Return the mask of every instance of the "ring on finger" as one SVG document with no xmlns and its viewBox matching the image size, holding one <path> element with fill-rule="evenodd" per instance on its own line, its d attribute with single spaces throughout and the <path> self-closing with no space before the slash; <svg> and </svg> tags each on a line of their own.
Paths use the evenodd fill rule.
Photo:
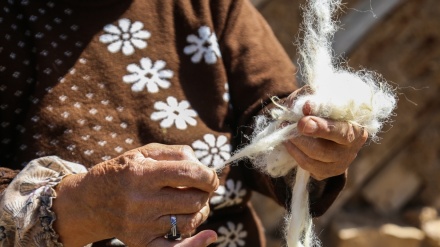
<svg viewBox="0 0 440 247">
<path fill-rule="evenodd" d="M 178 231 L 177 228 L 177 219 L 175 215 L 170 215 L 170 219 L 171 227 L 170 232 L 164 237 L 170 240 L 179 240 L 181 239 L 181 235 Z"/>
</svg>

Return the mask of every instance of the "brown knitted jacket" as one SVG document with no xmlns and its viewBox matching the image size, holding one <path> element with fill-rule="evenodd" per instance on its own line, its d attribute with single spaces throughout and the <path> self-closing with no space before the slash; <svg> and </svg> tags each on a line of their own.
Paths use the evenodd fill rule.
<svg viewBox="0 0 440 247">
<path fill-rule="evenodd" d="M 0 6 L 0 190 L 4 189 L 19 170 L 31 160 L 42 156 L 55 155 L 65 160 L 91 167 L 100 162 L 116 157 L 126 151 L 153 142 L 168 144 L 186 144 L 192 146 L 202 163 L 214 167 L 229 157 L 231 150 L 246 141 L 242 133 L 251 133 L 252 117 L 259 113 L 273 95 L 284 97 L 295 90 L 295 68 L 263 19 L 247 0 L 178 0 L 65 0 L 61 1 L 31 0 L 2 0 Z M 264 245 L 264 236 L 249 203 L 251 191 L 255 190 L 271 197 L 282 205 L 288 205 L 289 193 L 283 178 L 272 179 L 242 163 L 225 169 L 221 175 L 222 186 L 211 200 L 212 215 L 202 227 L 217 230 L 219 237 L 218 246 L 241 246 L 256 247 Z M 321 215 L 330 206 L 344 185 L 344 175 L 328 179 L 324 189 L 312 195 L 311 210 L 315 216 Z M 103 241 L 93 246 L 105 246 Z"/>
</svg>

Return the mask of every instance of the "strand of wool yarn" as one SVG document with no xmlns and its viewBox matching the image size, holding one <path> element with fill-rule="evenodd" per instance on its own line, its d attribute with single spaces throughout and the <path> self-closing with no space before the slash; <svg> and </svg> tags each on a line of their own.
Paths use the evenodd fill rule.
<svg viewBox="0 0 440 247">
<path fill-rule="evenodd" d="M 255 130 L 249 144 L 235 153 L 224 165 L 245 158 L 250 159 L 254 166 L 274 177 L 285 176 L 292 170 L 296 168 L 296 174 L 295 181 L 292 185 L 292 199 L 289 212 L 285 219 L 285 239 L 288 247 L 318 247 L 322 245 L 313 232 L 312 220 L 309 212 L 309 201 L 307 187 L 310 176 L 309 172 L 301 169 L 285 149 L 282 142 L 296 136 L 296 122 L 304 116 L 302 110 L 305 103 L 310 103 L 313 115 L 341 121 L 346 121 L 364 127 L 369 133 L 370 138 L 375 139 L 383 124 L 389 119 L 396 104 L 396 98 L 393 91 L 382 78 L 372 72 L 365 71 L 353 72 L 351 69 L 336 65 L 332 56 L 331 39 L 338 28 L 332 18 L 334 13 L 340 6 L 342 0 L 309 0 L 305 10 L 303 27 L 304 37 L 301 43 L 300 52 L 302 59 L 302 66 L 305 82 L 311 89 L 312 93 L 298 97 L 293 106 L 288 107 L 278 104 L 275 98 L 274 103 L 278 106 L 271 111 L 271 119 L 264 116 L 257 116 Z M 293 123 L 285 127 L 279 128 L 283 122 Z"/>
</svg>

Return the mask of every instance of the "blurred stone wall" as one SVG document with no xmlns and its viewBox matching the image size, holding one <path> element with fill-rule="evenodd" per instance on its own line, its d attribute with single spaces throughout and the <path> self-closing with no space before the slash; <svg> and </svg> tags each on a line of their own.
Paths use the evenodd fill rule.
<svg viewBox="0 0 440 247">
<path fill-rule="evenodd" d="M 404 0 L 380 19 L 374 15 L 373 1 L 391 1 L 387 0 L 357 0 L 346 2 L 346 6 L 340 13 L 341 19 L 350 14 L 363 15 L 364 20 L 370 18 L 374 24 L 365 33 L 344 55 L 350 66 L 356 69 L 366 68 L 382 74 L 397 90 L 399 102 L 392 124 L 386 126 L 380 143 L 370 143 L 363 148 L 355 161 L 349 169 L 347 186 L 335 203 L 323 217 L 316 219 L 317 231 L 325 247 L 355 246 L 360 247 L 404 247 L 408 246 L 421 247 L 440 247 L 440 219 L 438 215 L 440 206 L 440 0 Z M 301 20 L 301 10 L 299 6 L 305 0 L 252 0 L 255 5 L 266 19 L 293 61 L 297 59 L 295 42 Z M 267 247 L 281 247 L 279 226 L 282 221 L 283 209 L 257 194 L 252 200 L 258 202 L 257 209 L 262 216 L 269 240 Z M 367 1 L 372 9 L 357 9 Z"/>
</svg>

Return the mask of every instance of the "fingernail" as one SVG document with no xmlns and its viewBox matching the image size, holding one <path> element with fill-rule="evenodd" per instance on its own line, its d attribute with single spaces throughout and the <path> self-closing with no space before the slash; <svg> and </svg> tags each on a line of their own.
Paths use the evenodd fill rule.
<svg viewBox="0 0 440 247">
<path fill-rule="evenodd" d="M 307 116 L 312 114 L 312 106 L 310 101 L 307 101 L 304 105 L 302 111 L 303 109 L 303 113 L 306 117 Z"/>
<path fill-rule="evenodd" d="M 304 133 L 311 134 L 317 131 L 318 127 L 317 123 L 314 121 L 312 120 L 308 120 L 303 130 Z"/>
<path fill-rule="evenodd" d="M 206 241 L 206 245 L 209 245 L 213 243 L 217 240 L 217 237 L 216 236 L 213 236 L 209 237 Z"/>
</svg>

